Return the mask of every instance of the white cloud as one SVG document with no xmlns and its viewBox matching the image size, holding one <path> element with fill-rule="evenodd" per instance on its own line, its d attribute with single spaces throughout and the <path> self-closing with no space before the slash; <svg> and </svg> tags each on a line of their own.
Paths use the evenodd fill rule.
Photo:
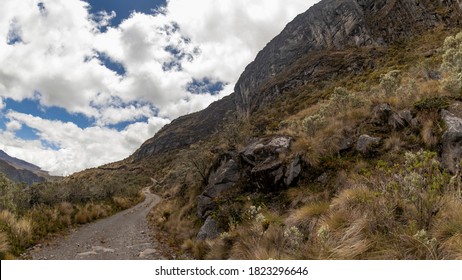
<svg viewBox="0 0 462 280">
<path fill-rule="evenodd" d="M 110 128 L 96 126 L 82 129 L 72 123 L 66 123 L 59 121 L 51 121 L 25 114 L 14 112 L 10 112 L 5 116 L 10 120 L 9 124 L 26 125 L 38 131 L 39 140 L 26 141 L 15 138 L 10 129 L 0 133 L 0 148 L 10 154 L 35 164 L 54 174 L 69 174 L 79 170 L 100 165 L 122 159 L 128 156 L 156 131 L 169 122 L 163 118 L 151 117 L 147 123 L 137 123 L 129 126 L 121 132 Z M 59 147 L 58 151 L 46 147 L 46 143 Z"/>
<path fill-rule="evenodd" d="M 297 0 L 220 0 L 219 4 L 213 0 L 169 0 L 162 13 L 152 14 L 134 13 L 117 27 L 110 27 L 109 23 L 115 15 L 111 10 L 90 16 L 87 3 L 80 0 L 2 0 L 0 14 L 0 111 L 4 105 L 1 100 L 8 98 L 20 101 L 26 98 L 39 98 L 41 105 L 65 108 L 69 113 L 81 113 L 95 120 L 93 127 L 82 129 L 75 124 L 47 120 L 10 111 L 7 115 L 10 121 L 6 131 L 0 131 L 2 146 L 14 156 L 22 158 L 58 174 L 63 174 L 120 159 L 130 154 L 145 140 L 151 137 L 167 120 L 205 108 L 209 104 L 232 92 L 233 86 L 246 65 L 250 62 L 271 38 L 278 34 L 289 21 L 317 1 Z M 205 78 L 214 81 L 222 81 L 226 86 L 217 94 L 193 94 L 187 91 L 187 87 L 194 79 L 199 81 Z M 13 132 L 22 123 L 38 131 L 39 140 L 27 141 L 16 138 Z M 126 73 L 121 76 L 106 67 L 104 56 L 124 67 Z M 106 127 L 123 122 L 134 122 L 145 119 L 149 121 L 136 123 L 119 132 Z M 47 142 L 58 145 L 60 149 L 56 151 L 42 144 Z M 13 45 L 7 43 L 9 34 L 17 37 Z M 38 3 L 43 3 L 44 9 L 38 7 Z M 108 27 L 103 33 L 100 27 Z"/>
</svg>

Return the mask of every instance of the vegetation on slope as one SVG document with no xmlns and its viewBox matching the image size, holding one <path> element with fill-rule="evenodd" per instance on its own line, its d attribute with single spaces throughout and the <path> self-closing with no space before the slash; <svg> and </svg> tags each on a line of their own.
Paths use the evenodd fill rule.
<svg viewBox="0 0 462 280">
<path fill-rule="evenodd" d="M 461 173 L 451 174 L 443 168 L 439 160 L 441 137 L 445 128 L 440 116 L 441 109 L 448 109 L 455 113 L 460 112 L 461 84 L 460 54 L 462 47 L 462 35 L 451 36 L 444 40 L 449 31 L 439 30 L 380 50 L 384 55 L 374 60 L 376 66 L 358 74 L 346 74 L 324 83 L 290 87 L 271 106 L 262 109 L 247 120 L 237 121 L 209 140 L 179 152 L 175 160 L 171 162 L 169 174 L 160 178 L 156 191 L 163 193 L 166 199 L 154 212 L 152 220 L 160 229 L 167 232 L 169 242 L 196 258 L 219 259 L 462 259 Z M 196 214 L 197 198 L 206 185 L 203 175 L 213 169 L 213 159 L 230 150 L 238 151 L 247 145 L 250 138 L 270 135 L 288 135 L 296 139 L 291 148 L 291 155 L 300 155 L 305 163 L 304 175 L 296 186 L 267 193 L 251 190 L 244 184 L 215 203 L 219 205 L 213 216 L 220 226 L 221 236 L 214 240 L 198 241 L 196 235 L 203 222 Z M 353 139 L 366 134 L 381 138 L 380 144 L 370 153 L 362 154 L 351 148 L 342 148 L 342 141 L 349 136 Z M 404 126 L 400 121 L 384 123 L 377 122 L 375 109 L 384 103 L 394 111 L 410 115 L 413 121 Z M 289 69 L 267 85 L 285 83 L 295 76 L 298 70 Z M 303 68 L 303 61 L 293 66 Z"/>
<path fill-rule="evenodd" d="M 87 223 L 113 214 L 119 211 L 126 209 L 139 202 L 144 198 L 138 193 L 141 188 L 146 186 L 146 180 L 133 175 L 105 173 L 97 170 L 89 170 L 81 174 L 76 174 L 71 177 L 51 182 L 46 182 L 29 186 L 15 183 L 7 179 L 4 175 L 0 174 L 0 259 L 7 259 L 20 257 L 29 247 L 43 240 L 62 233 L 68 228 Z"/>
</svg>

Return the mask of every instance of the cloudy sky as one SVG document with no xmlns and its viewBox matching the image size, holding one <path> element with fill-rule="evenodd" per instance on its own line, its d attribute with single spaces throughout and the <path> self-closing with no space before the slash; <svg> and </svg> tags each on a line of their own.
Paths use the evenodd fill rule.
<svg viewBox="0 0 462 280">
<path fill-rule="evenodd" d="M 163 126 L 179 116 L 203 109 L 211 103 L 232 92 L 235 83 L 247 64 L 253 60 L 259 50 L 298 14 L 303 12 L 317 1 L 311 0 L 90 0 L 1 0 L 0 7 L 0 148 L 9 154 L 35 164 L 55 175 L 67 175 L 80 170 L 123 159 L 128 156 Z"/>
</svg>

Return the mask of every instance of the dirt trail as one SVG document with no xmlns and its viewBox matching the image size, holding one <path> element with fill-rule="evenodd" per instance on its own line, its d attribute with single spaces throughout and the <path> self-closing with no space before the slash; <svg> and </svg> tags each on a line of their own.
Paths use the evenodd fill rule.
<svg viewBox="0 0 462 280">
<path fill-rule="evenodd" d="M 132 208 L 126 210 L 108 218 L 97 221 L 91 224 L 85 225 L 77 229 L 66 237 L 60 238 L 47 246 L 37 247 L 29 253 L 33 259 L 81 260 L 126 260 L 149 259 L 164 259 L 160 250 L 160 246 L 148 234 L 148 228 L 146 217 L 152 207 L 160 202 L 160 197 L 151 193 L 147 187 L 142 191 L 145 195 L 145 201 Z"/>
</svg>

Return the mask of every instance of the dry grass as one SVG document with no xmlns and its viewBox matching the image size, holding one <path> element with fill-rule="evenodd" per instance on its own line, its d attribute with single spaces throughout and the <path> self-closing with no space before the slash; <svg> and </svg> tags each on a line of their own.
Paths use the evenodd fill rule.
<svg viewBox="0 0 462 280">
<path fill-rule="evenodd" d="M 395 132 L 391 134 L 389 138 L 387 138 L 384 142 L 384 146 L 385 150 L 392 152 L 397 152 L 401 151 L 403 146 L 404 146 L 405 142 L 403 141 L 398 133 Z"/>
<path fill-rule="evenodd" d="M 435 136 L 435 122 L 432 120 L 427 120 L 423 123 L 421 131 L 421 137 L 424 144 L 428 147 L 433 147 L 437 144 L 439 140 L 437 136 L 436 134 Z"/>
<path fill-rule="evenodd" d="M 15 215 L 10 212 L 11 211 L 6 210 L 2 210 L 1 212 L 0 210 L 0 222 L 1 222 L 7 225 L 10 225 L 15 223 L 16 219 Z"/>
<path fill-rule="evenodd" d="M 113 197 L 112 199 L 115 205 L 120 208 L 122 209 L 126 209 L 130 207 L 131 205 L 129 199 L 122 197 Z"/>
<path fill-rule="evenodd" d="M 296 140 L 291 146 L 291 150 L 294 154 L 298 154 L 302 156 L 303 160 L 312 166 L 318 166 L 320 162 L 322 155 L 324 154 L 323 143 L 316 138 L 309 137 L 304 137 Z"/>
<path fill-rule="evenodd" d="M 317 202 L 309 204 L 303 207 L 293 211 L 286 220 L 286 224 L 289 226 L 296 226 L 301 229 L 303 229 L 309 232 L 313 231 L 320 217 L 321 217 L 327 213 L 329 209 L 329 202 L 325 201 Z"/>
<path fill-rule="evenodd" d="M 239 232 L 237 239 L 230 252 L 230 259 L 253 260 L 261 260 L 276 259 L 280 260 L 296 258 L 293 251 L 288 248 L 289 239 L 284 236 L 283 228 L 279 227 L 271 226 L 263 233 L 252 230 L 252 226 L 246 227 L 244 226 Z"/>
<path fill-rule="evenodd" d="M 7 234 L 5 232 L 1 231 L 0 232 L 0 256 L 1 256 L 6 253 L 7 253 L 10 247 L 8 241 Z"/>
<path fill-rule="evenodd" d="M 74 207 L 71 203 L 67 202 L 60 202 L 62 203 L 58 204 L 57 209 L 61 215 L 72 216 L 70 215 L 74 214 Z"/>
</svg>

